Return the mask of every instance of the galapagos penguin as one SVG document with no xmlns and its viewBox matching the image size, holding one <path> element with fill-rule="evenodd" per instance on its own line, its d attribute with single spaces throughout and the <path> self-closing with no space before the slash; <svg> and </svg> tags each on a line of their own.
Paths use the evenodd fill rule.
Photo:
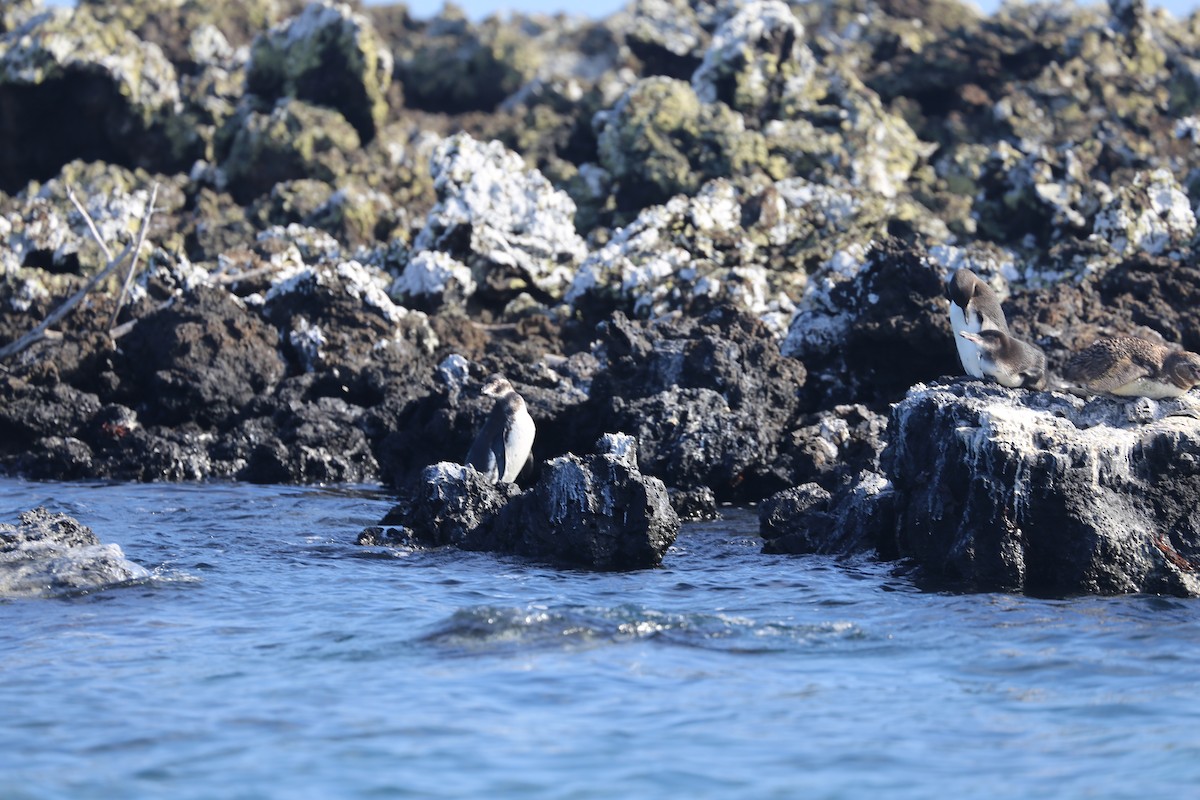
<svg viewBox="0 0 1200 800">
<path fill-rule="evenodd" d="M 535 425 L 527 409 L 525 401 L 514 389 L 508 380 L 501 376 L 494 376 L 483 387 L 480 393 L 497 398 L 496 402 L 467 454 L 467 463 L 493 482 L 513 483 L 532 455 L 531 451 L 535 433 Z"/>
<path fill-rule="evenodd" d="M 1189 351 L 1176 350 L 1136 337 L 1121 336 L 1099 339 L 1074 355 L 1068 362 L 1064 370 L 1064 379 L 1092 393 L 1103 393 L 1127 397 L 1144 397 L 1156 400 L 1179 397 L 1200 383 L 1200 355 Z"/>
<path fill-rule="evenodd" d="M 972 343 L 978 350 L 981 376 L 1010 388 L 1045 389 L 1047 384 L 1046 358 L 1041 349 L 998 330 L 985 329 L 977 333 L 962 331 L 958 336 Z"/>
<path fill-rule="evenodd" d="M 950 319 L 961 364 L 968 375 L 978 378 L 985 377 L 980 361 L 980 346 L 972 340 L 959 336 L 963 332 L 978 333 L 983 330 L 995 330 L 1007 335 L 1008 327 L 999 301 L 992 288 L 968 268 L 962 267 L 955 271 L 947 283 L 946 291 L 950 302 Z"/>
</svg>

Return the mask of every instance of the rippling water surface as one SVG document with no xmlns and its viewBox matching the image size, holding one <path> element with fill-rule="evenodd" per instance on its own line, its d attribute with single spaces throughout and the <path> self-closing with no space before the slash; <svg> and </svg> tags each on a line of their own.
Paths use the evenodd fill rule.
<svg viewBox="0 0 1200 800">
<path fill-rule="evenodd" d="M 387 496 L 370 490 L 285 487 L 47 484 L 0 480 L 0 522 L 38 504 L 71 514 L 156 574 L 151 582 L 79 596 L 0 601 L 0 798 L 503 797 L 1131 797 L 1194 796 L 1200 777 L 1200 604 L 1153 596 L 1049 601 L 1007 596 L 921 593 L 881 564 L 760 555 L 754 514 L 730 509 L 722 521 L 685 526 L 663 569 L 620 575 L 557 571 L 510 558 L 448 550 L 408 552 L 356 547 L 355 536 L 390 508 Z"/>
</svg>

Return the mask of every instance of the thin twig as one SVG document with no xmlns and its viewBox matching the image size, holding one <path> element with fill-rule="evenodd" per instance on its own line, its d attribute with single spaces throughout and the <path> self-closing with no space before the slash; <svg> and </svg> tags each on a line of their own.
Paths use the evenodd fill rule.
<svg viewBox="0 0 1200 800">
<path fill-rule="evenodd" d="M 112 261 L 112 255 L 106 243 L 100 235 L 92 218 L 86 209 L 77 198 L 74 193 L 72 188 L 68 185 L 67 190 L 67 196 L 81 214 L 88 226 L 95 240 L 98 244 L 105 258 L 107 263 Z"/>
<path fill-rule="evenodd" d="M 136 243 L 128 270 L 125 275 L 108 328 L 110 332 L 115 327 L 117 319 L 131 285 L 138 263 L 141 248 L 144 242 L 154 208 L 159 186 L 156 182 L 152 189 L 151 195 L 141 222 Z"/>
<path fill-rule="evenodd" d="M 28 347 L 46 337 L 48 328 L 58 322 L 83 300 L 86 295 L 120 265 L 133 248 L 133 243 L 125 247 L 117 257 L 109 260 L 106 266 L 92 277 L 84 286 L 52 312 L 34 329 L 14 342 L 0 348 L 0 360 L 5 359 L 28 348 Z"/>
<path fill-rule="evenodd" d="M 226 274 L 215 276 L 215 282 L 222 285 L 227 285 L 264 276 L 276 272 L 281 268 L 277 265 L 272 264 L 250 270 L 241 272 L 234 274 Z"/>
<path fill-rule="evenodd" d="M 122 338 L 133 330 L 141 318 L 134 318 L 110 330 L 110 337 L 114 340 Z M 174 303 L 176 298 L 173 296 L 163 302 L 149 313 L 153 314 L 171 307 Z"/>
</svg>

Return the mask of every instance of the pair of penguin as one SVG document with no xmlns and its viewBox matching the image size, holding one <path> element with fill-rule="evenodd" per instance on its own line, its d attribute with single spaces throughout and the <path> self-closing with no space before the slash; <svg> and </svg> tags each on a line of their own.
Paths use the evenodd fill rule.
<svg viewBox="0 0 1200 800">
<path fill-rule="evenodd" d="M 1045 354 L 1035 346 L 1011 336 L 998 299 L 990 287 L 968 268 L 958 268 L 947 283 L 951 323 L 961 363 L 965 371 L 973 377 L 990 379 L 1010 388 L 1046 389 L 1048 380 Z M 1067 363 L 1063 375 L 1067 382 L 1089 393 L 1160 399 L 1180 397 L 1200 382 L 1200 354 L 1176 350 L 1136 337 L 1120 336 L 1100 339 L 1074 355 Z"/>
</svg>

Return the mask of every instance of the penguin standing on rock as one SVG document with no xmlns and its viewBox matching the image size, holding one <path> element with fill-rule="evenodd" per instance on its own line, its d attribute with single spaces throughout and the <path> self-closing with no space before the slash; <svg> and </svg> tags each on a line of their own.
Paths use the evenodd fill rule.
<svg viewBox="0 0 1200 800">
<path fill-rule="evenodd" d="M 1041 349 L 998 330 L 985 329 L 977 333 L 961 331 L 959 337 L 971 343 L 978 351 L 979 363 L 982 377 L 989 379 L 1009 388 L 1021 388 L 1044 390 L 1047 384 L 1046 357 Z"/>
<path fill-rule="evenodd" d="M 493 482 L 513 483 L 532 456 L 532 446 L 535 434 L 535 425 L 527 409 L 525 401 L 514 389 L 508 380 L 501 376 L 494 376 L 483 387 L 480 393 L 497 398 L 496 402 L 468 453 L 467 463 Z"/>
<path fill-rule="evenodd" d="M 946 291 L 950 302 L 950 320 L 960 360 L 966 373 L 972 377 L 983 378 L 985 374 L 981 362 L 981 346 L 974 340 L 960 335 L 964 332 L 977 334 L 986 329 L 1008 334 L 1008 326 L 998 298 L 990 286 L 969 269 L 963 267 L 956 270 L 947 283 Z"/>
<path fill-rule="evenodd" d="M 1129 397 L 1144 397 L 1156 400 L 1181 397 L 1193 387 L 1200 384 L 1200 355 L 1189 351 L 1173 350 L 1163 345 L 1134 337 L 1120 336 L 1098 340 L 1074 355 L 1064 368 L 1064 377 L 1070 382 L 1092 393 L 1101 393 Z"/>
</svg>

